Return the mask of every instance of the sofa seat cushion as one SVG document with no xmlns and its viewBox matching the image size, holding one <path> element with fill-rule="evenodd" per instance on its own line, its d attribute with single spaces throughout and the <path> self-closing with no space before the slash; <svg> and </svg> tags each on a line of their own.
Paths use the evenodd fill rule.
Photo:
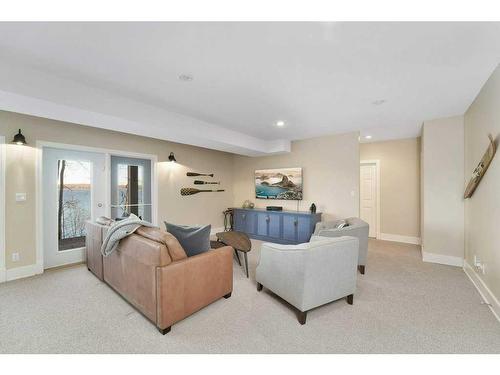
<svg viewBox="0 0 500 375">
<path fill-rule="evenodd" d="M 158 228 L 147 227 L 141 226 L 143 227 L 138 228 L 135 233 L 143 237 L 147 238 L 151 240 L 165 245 L 172 261 L 176 261 L 181 260 L 187 258 L 186 252 L 184 250 L 177 238 L 171 234 Z"/>
</svg>

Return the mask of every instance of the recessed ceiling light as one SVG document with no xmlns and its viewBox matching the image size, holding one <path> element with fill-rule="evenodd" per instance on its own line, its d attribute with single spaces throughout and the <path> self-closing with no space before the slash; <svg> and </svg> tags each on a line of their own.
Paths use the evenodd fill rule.
<svg viewBox="0 0 500 375">
<path fill-rule="evenodd" d="M 178 76 L 178 79 L 185 82 L 191 81 L 193 80 L 193 76 L 188 74 L 182 74 Z"/>
<path fill-rule="evenodd" d="M 367 135 L 363 138 L 368 139 L 372 139 L 372 136 L 371 135 Z"/>
<path fill-rule="evenodd" d="M 378 99 L 380 100 L 376 100 L 371 103 L 374 105 L 378 105 L 376 106 L 384 104 L 387 101 L 384 99 Z"/>
<path fill-rule="evenodd" d="M 283 127 L 285 124 L 285 122 L 280 120 L 281 121 L 278 121 L 276 122 L 276 126 L 281 127 Z"/>
</svg>

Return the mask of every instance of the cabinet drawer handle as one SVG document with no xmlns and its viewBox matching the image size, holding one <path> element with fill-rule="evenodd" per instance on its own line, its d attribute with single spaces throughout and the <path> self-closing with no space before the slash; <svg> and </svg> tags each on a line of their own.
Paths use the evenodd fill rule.
<svg viewBox="0 0 500 375">
<path fill-rule="evenodd" d="M 270 217 L 268 215 L 266 218 L 267 223 L 268 222 L 270 221 Z"/>
<path fill-rule="evenodd" d="M 246 214 L 243 214 L 242 217 L 244 221 L 246 218 Z"/>
<path fill-rule="evenodd" d="M 297 226 L 298 224 L 298 220 L 294 220 L 294 226 Z"/>
</svg>

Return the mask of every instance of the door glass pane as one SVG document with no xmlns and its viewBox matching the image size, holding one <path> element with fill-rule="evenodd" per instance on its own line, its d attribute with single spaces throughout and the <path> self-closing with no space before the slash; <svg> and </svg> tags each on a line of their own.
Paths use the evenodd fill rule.
<svg viewBox="0 0 500 375">
<path fill-rule="evenodd" d="M 143 166 L 130 165 L 124 164 L 118 164 L 117 169 L 118 177 L 117 175 L 118 182 L 117 187 L 118 203 L 115 214 L 119 217 L 126 217 L 131 213 L 144 218 L 144 170 Z"/>
<path fill-rule="evenodd" d="M 87 161 L 73 160 L 58 160 L 58 186 L 57 190 L 58 198 L 58 247 L 59 251 L 85 247 L 85 222 L 91 218 L 91 163 Z"/>
<path fill-rule="evenodd" d="M 111 156 L 111 214 L 113 219 L 120 220 L 132 214 L 139 216 L 143 220 L 151 222 L 152 218 L 151 193 L 151 161 L 146 159 L 139 159 L 115 156 Z"/>
</svg>

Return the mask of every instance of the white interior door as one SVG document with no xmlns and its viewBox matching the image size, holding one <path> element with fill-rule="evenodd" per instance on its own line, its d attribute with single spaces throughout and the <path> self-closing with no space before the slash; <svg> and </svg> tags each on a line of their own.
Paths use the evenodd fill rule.
<svg viewBox="0 0 500 375">
<path fill-rule="evenodd" d="M 361 164 L 360 169 L 360 215 L 361 219 L 369 223 L 369 237 L 377 237 L 378 225 L 377 219 L 378 215 L 377 210 L 377 165 L 374 163 L 369 163 L 367 164 Z"/>
<path fill-rule="evenodd" d="M 43 148 L 43 209 L 44 221 L 43 225 L 44 257 L 44 268 L 49 268 L 69 264 L 85 261 L 85 221 L 105 215 L 106 211 L 105 203 L 106 193 L 105 154 L 50 148 Z"/>
</svg>

